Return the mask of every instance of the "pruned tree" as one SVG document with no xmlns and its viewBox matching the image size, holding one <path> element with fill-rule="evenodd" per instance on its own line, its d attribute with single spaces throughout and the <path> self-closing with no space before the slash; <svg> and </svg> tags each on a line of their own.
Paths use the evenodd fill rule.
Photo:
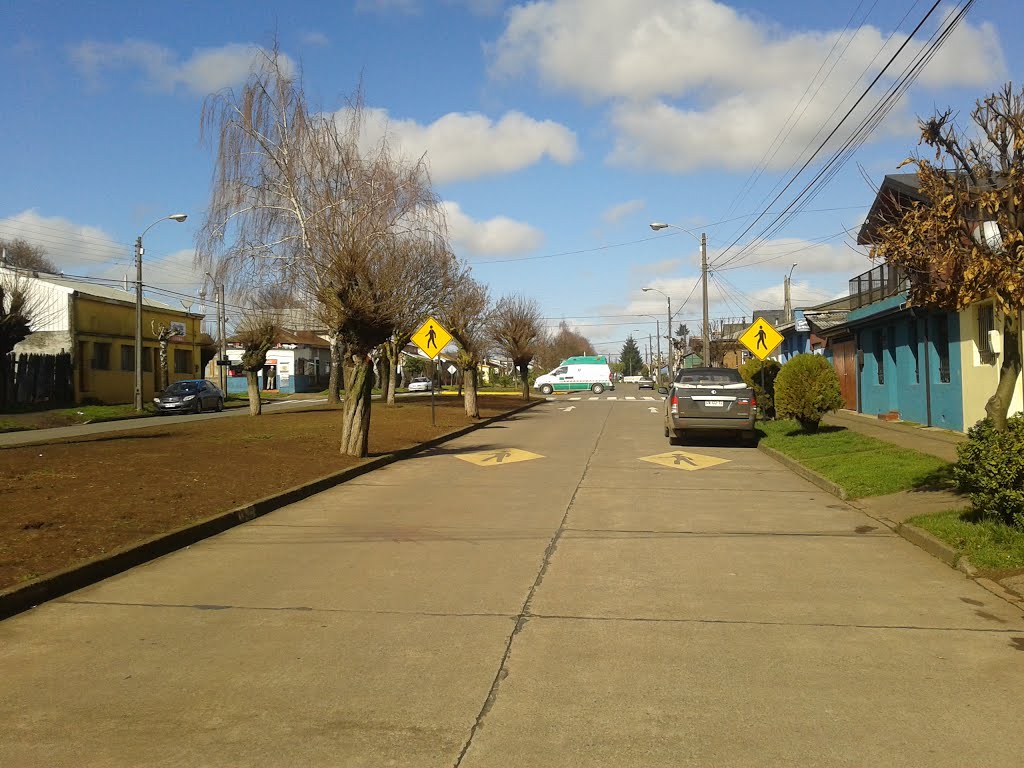
<svg viewBox="0 0 1024 768">
<path fill-rule="evenodd" d="M 439 315 L 439 320 L 452 335 L 458 347 L 456 362 L 462 373 L 464 406 L 467 415 L 473 418 L 479 418 L 478 391 L 480 365 L 485 362 L 489 344 L 487 329 L 491 305 L 487 287 L 470 277 L 469 270 L 465 269 L 448 294 Z"/>
<path fill-rule="evenodd" d="M 6 407 L 9 401 L 8 384 L 13 378 L 11 369 L 13 348 L 31 333 L 33 324 L 38 320 L 38 310 L 37 303 L 32 297 L 27 281 L 13 271 L 0 269 L 0 408 Z"/>
<path fill-rule="evenodd" d="M 162 324 L 157 325 L 155 321 L 151 321 L 151 330 L 158 343 L 159 356 L 158 367 L 158 371 L 160 380 L 158 389 L 165 389 L 170 384 L 169 375 L 168 352 L 170 338 L 176 335 L 176 331 L 172 328 Z"/>
<path fill-rule="evenodd" d="M 1001 90 L 976 103 L 970 117 L 981 134 L 971 138 L 956 125 L 950 109 L 920 122 L 921 142 L 934 150 L 933 158 L 911 157 L 901 165 L 916 165 L 920 192 L 926 202 L 915 202 L 908 207 L 893 207 L 873 236 L 872 257 L 882 259 L 910 277 L 910 300 L 916 305 L 957 312 L 980 300 L 992 299 L 1002 316 L 1003 343 L 998 385 L 986 404 L 986 412 L 997 430 L 1006 430 L 1008 411 L 1022 366 L 1020 314 L 1024 304 L 1024 90 L 1015 93 L 1010 83 Z"/>
<path fill-rule="evenodd" d="M 394 246 L 397 250 L 396 261 L 406 260 L 419 268 L 394 285 L 396 296 L 393 335 L 382 343 L 384 358 L 382 389 L 387 404 L 395 405 L 397 381 L 397 370 L 401 355 L 411 338 L 428 316 L 439 314 L 442 303 L 450 301 L 450 295 L 457 285 L 461 272 L 454 255 L 449 251 L 442 217 L 438 223 L 440 229 L 436 237 L 432 226 L 422 230 L 414 229 L 398 239 Z M 441 215 L 438 207 L 436 214 Z"/>
<path fill-rule="evenodd" d="M 441 257 L 450 258 L 440 207 L 423 160 L 408 163 L 392 155 L 385 140 L 366 148 L 362 133 L 365 109 L 359 91 L 346 108 L 332 115 L 309 110 L 300 77 L 292 75 L 287 61 L 275 48 L 266 53 L 239 93 L 227 89 L 208 98 L 202 110 L 201 133 L 217 144 L 211 199 L 197 249 L 200 265 L 214 264 L 225 278 L 244 290 L 275 283 L 292 286 L 297 294 L 310 296 L 326 308 L 324 316 L 346 358 L 343 371 L 345 392 L 341 441 L 341 453 L 362 457 L 367 455 L 373 378 L 370 353 L 396 333 L 396 319 L 404 310 L 410 284 L 421 286 Z"/>
<path fill-rule="evenodd" d="M 281 313 L 276 309 L 263 304 L 244 311 L 236 329 L 235 341 L 242 346 L 241 366 L 246 374 L 250 416 L 259 416 L 262 412 L 262 404 L 260 391 L 259 374 L 266 365 L 268 353 L 275 345 L 281 332 Z"/>
<path fill-rule="evenodd" d="M 490 316 L 488 324 L 488 335 L 495 348 L 510 360 L 520 373 L 524 399 L 528 401 L 530 396 L 529 365 L 535 356 L 538 342 L 543 337 L 542 316 L 540 308 L 536 301 L 517 294 L 510 294 L 499 300 Z"/>
<path fill-rule="evenodd" d="M 17 238 L 10 241 L 0 240 L 0 267 L 5 266 L 32 271 L 44 272 L 54 274 L 58 272 L 58 268 L 46 255 L 46 251 L 42 247 L 33 245 L 23 238 Z"/>
</svg>

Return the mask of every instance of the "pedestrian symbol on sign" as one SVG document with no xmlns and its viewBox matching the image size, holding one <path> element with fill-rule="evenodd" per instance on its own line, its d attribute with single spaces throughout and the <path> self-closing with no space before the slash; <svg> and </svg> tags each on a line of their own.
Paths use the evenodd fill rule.
<svg viewBox="0 0 1024 768">
<path fill-rule="evenodd" d="M 759 349 L 763 347 L 767 352 L 768 350 L 766 342 L 766 332 L 763 325 L 759 325 L 759 329 L 757 333 L 757 348 Z"/>
</svg>

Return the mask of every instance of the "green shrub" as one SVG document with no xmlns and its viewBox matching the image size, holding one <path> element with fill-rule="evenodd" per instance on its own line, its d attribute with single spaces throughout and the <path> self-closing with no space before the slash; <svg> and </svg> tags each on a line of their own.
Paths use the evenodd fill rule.
<svg viewBox="0 0 1024 768">
<path fill-rule="evenodd" d="M 961 491 L 969 494 L 975 509 L 1008 525 L 1024 529 L 1024 412 L 1008 418 L 1006 431 L 996 431 L 988 418 L 979 422 L 968 431 L 968 440 L 957 447 L 958 459 L 953 469 L 954 480 Z"/>
<path fill-rule="evenodd" d="M 771 419 L 776 417 L 775 398 L 775 382 L 781 367 L 777 361 L 770 359 L 763 361 L 752 358 L 740 367 L 739 372 L 746 383 L 754 390 L 757 400 L 759 411 L 767 418 Z M 762 370 L 764 386 L 762 388 Z"/>
<path fill-rule="evenodd" d="M 774 396 L 777 415 L 781 418 L 791 418 L 797 420 L 805 432 L 816 432 L 822 416 L 844 406 L 837 374 L 832 366 L 823 356 L 811 354 L 800 354 L 787 361 L 781 368 L 776 379 Z"/>
</svg>

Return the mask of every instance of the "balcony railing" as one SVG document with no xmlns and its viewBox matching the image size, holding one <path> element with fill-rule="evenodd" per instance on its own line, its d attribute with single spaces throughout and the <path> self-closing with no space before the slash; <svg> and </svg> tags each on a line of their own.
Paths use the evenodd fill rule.
<svg viewBox="0 0 1024 768">
<path fill-rule="evenodd" d="M 887 264 L 881 264 L 849 280 L 849 294 L 851 298 L 851 308 L 856 309 L 909 290 L 910 285 L 908 278 L 895 268 Z"/>
</svg>

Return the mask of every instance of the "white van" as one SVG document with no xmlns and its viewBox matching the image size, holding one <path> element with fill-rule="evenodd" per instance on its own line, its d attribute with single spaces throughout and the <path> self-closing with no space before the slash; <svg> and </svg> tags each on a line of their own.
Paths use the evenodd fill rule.
<svg viewBox="0 0 1024 768">
<path fill-rule="evenodd" d="M 599 395 L 606 390 L 614 390 L 614 380 L 606 358 L 602 356 L 580 356 L 567 358 L 555 370 L 537 377 L 533 388 L 546 396 L 556 392 L 590 391 Z"/>
</svg>

